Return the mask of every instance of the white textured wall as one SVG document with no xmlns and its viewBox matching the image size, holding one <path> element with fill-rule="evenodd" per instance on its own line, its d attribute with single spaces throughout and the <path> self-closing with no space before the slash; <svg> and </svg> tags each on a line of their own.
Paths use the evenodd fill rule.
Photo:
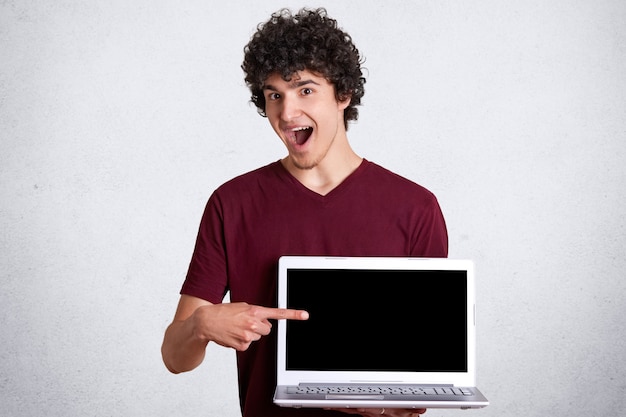
<svg viewBox="0 0 626 417">
<path fill-rule="evenodd" d="M 14 416 L 238 416 L 233 353 L 212 345 L 206 363 L 190 374 L 173 376 L 162 366 L 159 350 L 163 331 L 171 319 L 191 252 L 204 203 L 213 189 L 230 177 L 282 157 L 282 145 L 248 101 L 240 67 L 242 48 L 257 25 L 285 1 L 83 1 L 0 1 L 0 415 Z M 482 411 L 429 411 L 428 416 L 617 416 L 626 408 L 626 250 L 626 197 L 626 3 L 618 0 L 570 1 L 351 1 L 325 4 L 352 36 L 367 59 L 369 75 L 360 121 L 348 131 L 355 148 L 362 155 L 427 186 L 438 195 L 449 225 L 451 256 L 475 259 L 478 270 L 478 382 L 493 404 Z M 410 343 L 410 334 L 398 336 L 398 343 Z"/>
</svg>

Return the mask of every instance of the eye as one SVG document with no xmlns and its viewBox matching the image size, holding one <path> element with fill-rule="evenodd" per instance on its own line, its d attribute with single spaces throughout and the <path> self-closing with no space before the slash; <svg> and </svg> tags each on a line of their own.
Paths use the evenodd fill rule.
<svg viewBox="0 0 626 417">
<path fill-rule="evenodd" d="M 307 96 L 305 95 L 309 95 L 313 93 L 313 90 L 310 88 L 304 88 L 301 90 L 301 94 Z"/>
<path fill-rule="evenodd" d="M 279 99 L 280 99 L 280 94 L 272 91 L 266 91 L 265 94 L 265 101 L 275 101 Z"/>
</svg>

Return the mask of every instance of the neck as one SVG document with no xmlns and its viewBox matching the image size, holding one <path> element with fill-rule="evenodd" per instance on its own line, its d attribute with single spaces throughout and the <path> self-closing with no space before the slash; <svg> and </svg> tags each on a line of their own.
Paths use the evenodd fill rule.
<svg viewBox="0 0 626 417">
<path fill-rule="evenodd" d="M 315 192 L 321 195 L 326 195 L 340 184 L 361 165 L 362 158 L 353 151 L 347 140 L 334 141 L 333 149 L 327 153 L 323 160 L 314 167 L 309 169 L 301 169 L 294 166 L 289 157 L 284 158 L 281 162 L 286 169 L 300 182 L 306 187 Z"/>
</svg>

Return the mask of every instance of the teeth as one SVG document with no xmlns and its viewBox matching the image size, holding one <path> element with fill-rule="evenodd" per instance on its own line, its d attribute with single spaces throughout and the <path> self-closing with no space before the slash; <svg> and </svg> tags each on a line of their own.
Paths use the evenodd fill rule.
<svg viewBox="0 0 626 417">
<path fill-rule="evenodd" d="M 307 127 L 295 127 L 297 128 L 293 128 L 292 131 L 296 132 L 297 131 L 301 131 L 306 130 L 311 128 Z"/>
</svg>

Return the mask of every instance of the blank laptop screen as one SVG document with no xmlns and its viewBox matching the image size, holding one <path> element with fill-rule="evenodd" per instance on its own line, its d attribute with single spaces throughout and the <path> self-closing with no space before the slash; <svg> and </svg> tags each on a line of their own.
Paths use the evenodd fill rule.
<svg viewBox="0 0 626 417">
<path fill-rule="evenodd" d="M 287 321 L 286 370 L 341 371 L 467 372 L 467 271 L 410 270 L 290 269 L 287 272 L 287 308 L 305 309 L 311 314 L 308 321 Z"/>
</svg>

